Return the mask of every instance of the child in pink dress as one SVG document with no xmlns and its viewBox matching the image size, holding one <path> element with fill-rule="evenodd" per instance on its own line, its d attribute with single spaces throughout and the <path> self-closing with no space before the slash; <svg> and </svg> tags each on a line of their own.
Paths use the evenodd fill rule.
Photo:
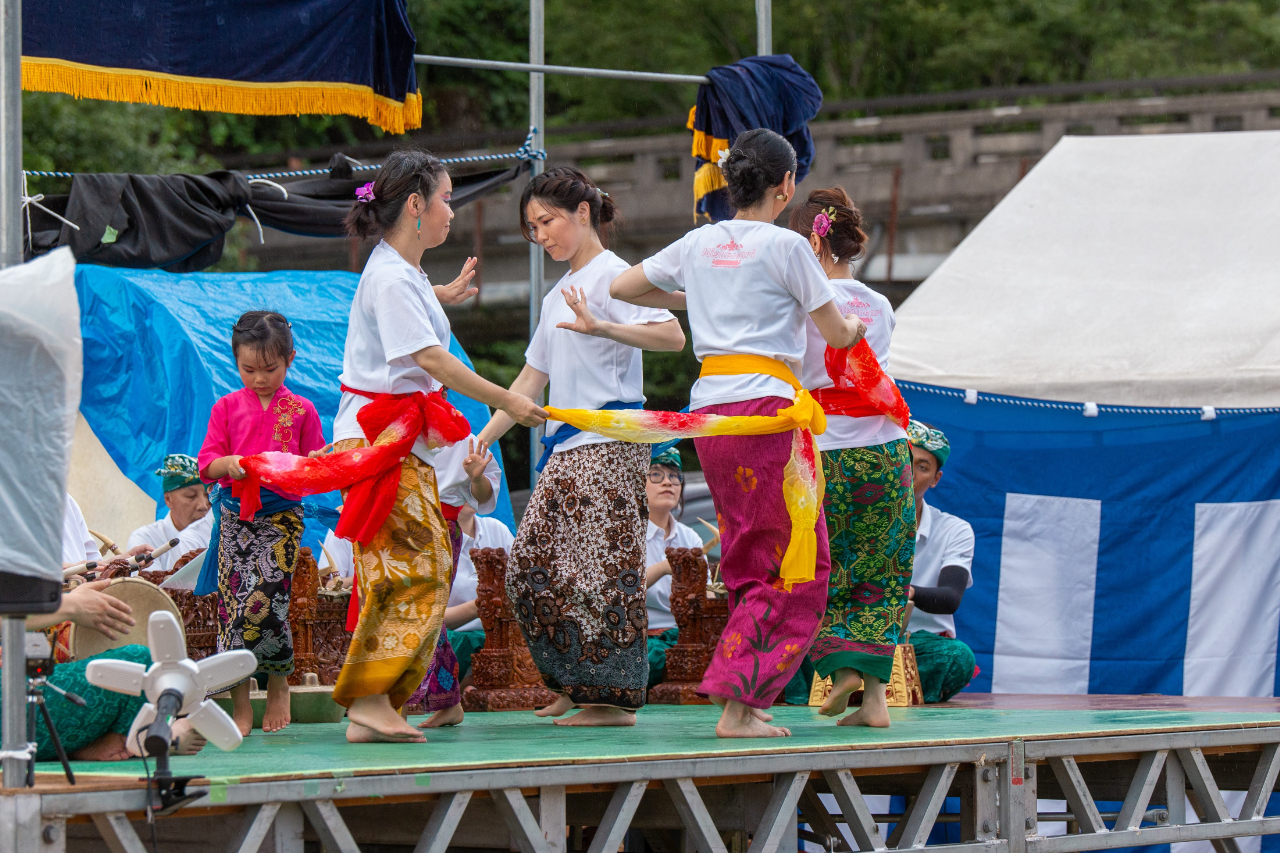
<svg viewBox="0 0 1280 853">
<path fill-rule="evenodd" d="M 280 451 L 304 456 L 325 446 L 321 423 L 313 404 L 284 387 L 286 373 L 296 354 L 289 322 L 279 313 L 256 311 L 245 313 L 232 329 L 232 350 L 244 387 L 215 402 L 198 462 L 202 480 L 219 482 L 213 493 L 214 528 L 209 555 L 195 593 L 206 594 L 217 591 L 219 623 L 217 651 L 242 648 L 255 652 L 260 672 L 268 676 L 267 705 L 262 724 L 263 731 L 278 731 L 290 722 L 290 699 L 287 678 L 294 670 L 293 641 L 288 619 L 291 584 L 298 557 L 303 529 L 303 510 L 297 496 L 262 490 L 262 509 L 248 523 L 240 519 L 239 501 L 231 496 L 231 483 L 246 476 L 239 463 L 242 457 L 266 451 Z M 233 715 L 243 735 L 249 735 L 253 720 L 249 680 L 232 688 Z"/>
</svg>

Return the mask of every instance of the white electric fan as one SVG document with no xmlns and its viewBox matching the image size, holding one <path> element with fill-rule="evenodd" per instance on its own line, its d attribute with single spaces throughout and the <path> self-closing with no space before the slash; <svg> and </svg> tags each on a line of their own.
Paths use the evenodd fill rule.
<svg viewBox="0 0 1280 853">
<path fill-rule="evenodd" d="M 145 751 L 156 758 L 167 758 L 171 743 L 171 723 L 175 717 L 185 715 L 193 728 L 221 750 L 230 751 L 241 745 L 243 738 L 233 719 L 208 697 L 250 677 L 258 667 L 255 655 L 248 650 L 233 650 L 216 654 L 196 662 L 188 659 L 182 628 L 173 614 L 165 611 L 151 613 L 148 624 L 148 644 L 153 662 L 149 667 L 134 662 L 115 660 L 93 660 L 88 665 L 85 676 L 91 684 L 108 690 L 134 695 L 145 693 L 150 701 L 142 707 L 134 721 L 129 735 L 131 747 L 140 730 L 146 728 Z"/>
</svg>

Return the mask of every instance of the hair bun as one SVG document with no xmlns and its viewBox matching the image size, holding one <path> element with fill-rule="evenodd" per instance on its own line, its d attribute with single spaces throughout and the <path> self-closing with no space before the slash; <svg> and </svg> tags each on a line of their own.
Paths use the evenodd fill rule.
<svg viewBox="0 0 1280 853">
<path fill-rule="evenodd" d="M 777 133 L 766 129 L 755 129 L 741 133 L 734 141 L 729 154 L 720 168 L 725 180 L 732 205 L 739 210 L 753 207 L 764 199 L 768 189 L 782 183 L 787 173 L 796 171 L 796 155 L 790 143 Z"/>
</svg>

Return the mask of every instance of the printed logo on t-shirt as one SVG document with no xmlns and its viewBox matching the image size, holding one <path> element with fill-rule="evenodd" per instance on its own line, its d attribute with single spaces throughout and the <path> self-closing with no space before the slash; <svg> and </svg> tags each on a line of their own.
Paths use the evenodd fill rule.
<svg viewBox="0 0 1280 853">
<path fill-rule="evenodd" d="M 851 313 L 855 314 L 868 326 L 873 325 L 883 312 L 879 309 L 874 308 L 868 303 L 855 296 L 849 299 L 841 313 L 846 316 Z"/>
<path fill-rule="evenodd" d="M 712 258 L 712 267 L 728 267 L 735 268 L 740 266 L 743 260 L 748 260 L 754 257 L 756 251 L 746 249 L 731 238 L 729 242 L 719 245 L 713 249 L 709 248 L 703 250 L 702 256 Z"/>
</svg>

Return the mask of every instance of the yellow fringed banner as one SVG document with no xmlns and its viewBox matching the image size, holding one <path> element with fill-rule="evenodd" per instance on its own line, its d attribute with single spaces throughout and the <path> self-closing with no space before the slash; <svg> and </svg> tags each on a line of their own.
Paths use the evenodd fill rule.
<svg viewBox="0 0 1280 853">
<path fill-rule="evenodd" d="M 551 417 L 583 430 L 618 440 L 636 443 L 654 443 L 677 438 L 740 435 L 763 435 L 792 432 L 791 454 L 784 468 L 783 497 L 793 529 L 779 571 L 785 589 L 790 592 L 794 584 L 814 581 L 816 573 L 816 525 L 826 488 L 813 435 L 826 431 L 825 414 L 784 363 L 759 355 L 710 356 L 704 359 L 700 376 L 754 374 L 768 375 L 788 383 L 796 390 L 796 402 L 771 416 L 729 416 L 663 412 L 630 409 L 596 410 L 546 408 Z"/>
<path fill-rule="evenodd" d="M 105 68 L 55 58 L 22 58 L 22 89 L 32 91 L 64 93 L 74 97 L 147 104 L 183 109 L 257 115 L 342 114 L 356 116 L 395 135 L 421 127 L 422 105 L 419 93 L 409 93 L 403 103 L 375 93 L 371 87 L 343 82 L 302 82 L 270 83 L 191 77 L 123 68 Z"/>
</svg>

